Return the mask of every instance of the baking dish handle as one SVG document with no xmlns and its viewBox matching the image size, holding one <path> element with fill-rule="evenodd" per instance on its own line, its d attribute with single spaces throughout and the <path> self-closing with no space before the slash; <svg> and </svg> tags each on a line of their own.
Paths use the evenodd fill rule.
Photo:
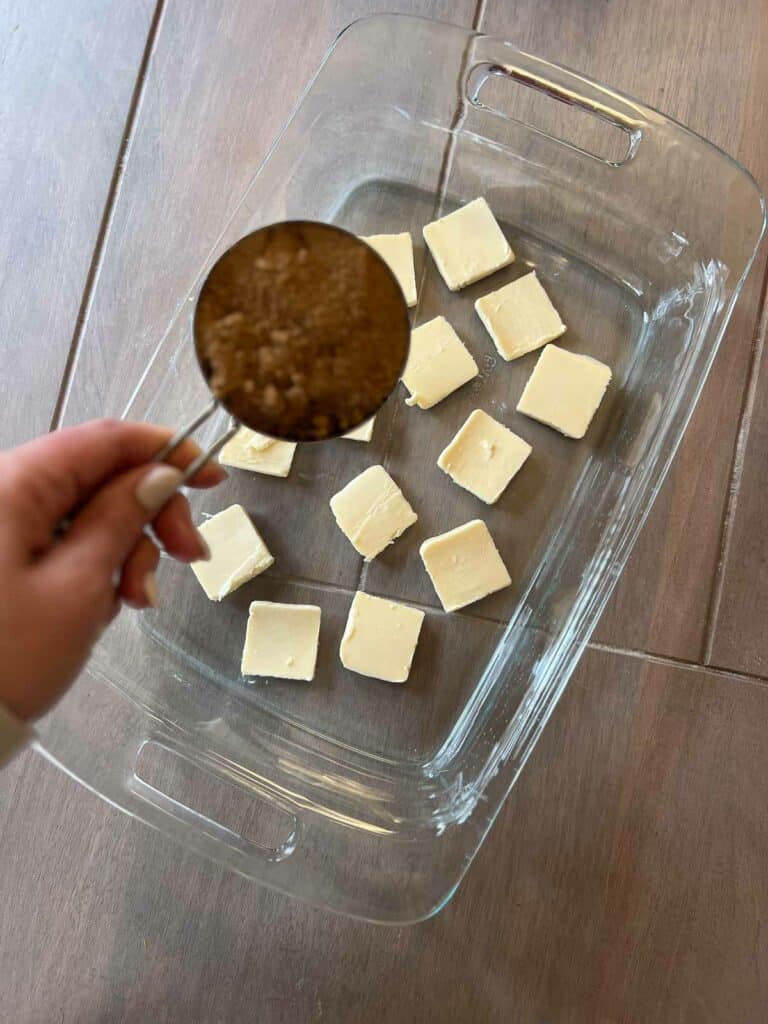
<svg viewBox="0 0 768 1024">
<path fill-rule="evenodd" d="M 481 99 L 481 91 L 490 78 L 501 79 L 524 86 L 569 106 L 578 108 L 625 133 L 627 137 L 627 152 L 621 160 L 610 160 L 595 153 L 588 153 L 606 163 L 618 165 L 633 158 L 649 125 L 658 117 L 653 111 L 632 99 L 593 80 L 559 65 L 517 49 L 510 44 L 484 36 L 475 36 L 472 41 L 472 46 L 464 77 L 464 96 L 472 107 L 514 120 L 515 116 L 497 108 L 488 107 Z M 566 140 L 527 122 L 520 122 L 540 133 L 571 148 L 580 149 Z"/>
<path fill-rule="evenodd" d="M 458 832 L 454 842 L 444 835 L 437 855 L 434 832 L 411 836 L 405 842 L 387 829 L 318 807 L 278 793 L 268 780 L 253 773 L 243 775 L 234 761 L 190 743 L 187 737 L 151 728 L 152 719 L 142 712 L 129 728 L 122 720 L 118 747 L 105 736 L 104 759 L 93 745 L 82 758 L 83 744 L 73 735 L 42 736 L 34 745 L 43 756 L 98 796 L 184 847 L 268 888 L 347 915 L 383 923 L 411 923 L 432 916 L 452 895 L 468 864 Z M 217 784 L 230 784 L 244 799 L 248 821 L 259 825 L 262 808 L 273 821 L 277 812 L 280 830 L 274 841 L 256 841 L 195 808 L 199 793 L 193 791 L 188 799 L 146 778 L 140 764 L 142 752 L 153 746 L 208 774 Z M 66 756 L 63 762 L 57 755 L 57 750 Z"/>
<path fill-rule="evenodd" d="M 125 781 L 126 794 L 131 804 L 129 812 L 192 849 L 227 865 L 246 877 L 261 877 L 261 871 L 292 856 L 299 842 L 301 827 L 296 815 L 255 780 L 242 780 L 226 763 L 197 748 L 192 748 L 170 736 L 157 734 L 143 737 L 127 746 L 134 751 Z M 210 787 L 214 787 L 217 807 L 232 806 L 225 791 L 243 797 L 248 804 L 256 806 L 257 814 L 249 813 L 249 819 L 255 819 L 256 836 L 226 825 L 200 809 L 199 795 Z M 179 777 L 184 773 L 188 777 L 182 793 L 179 787 Z M 158 782 L 158 768 L 165 769 Z M 190 768 L 192 772 L 192 787 L 189 783 Z"/>
</svg>

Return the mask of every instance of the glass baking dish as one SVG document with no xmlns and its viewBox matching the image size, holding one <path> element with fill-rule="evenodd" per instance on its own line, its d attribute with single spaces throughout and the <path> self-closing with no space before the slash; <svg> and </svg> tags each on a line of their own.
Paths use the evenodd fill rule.
<svg viewBox="0 0 768 1024">
<path fill-rule="evenodd" d="M 287 481 L 235 471 L 217 492 L 191 497 L 197 518 L 239 501 L 249 510 L 276 559 L 274 567 L 220 604 L 209 603 L 189 570 L 164 559 L 160 572 L 161 607 L 149 614 L 124 613 L 104 636 L 84 677 L 40 728 L 42 752 L 113 804 L 242 875 L 336 911 L 378 921 L 409 922 L 434 914 L 453 894 L 554 708 L 622 568 L 681 439 L 764 230 L 764 202 L 752 178 L 725 153 L 643 104 L 499 40 L 440 23 L 403 16 L 378 16 L 354 23 L 337 39 L 199 274 L 233 241 L 263 223 L 301 217 L 333 222 L 360 234 L 411 230 L 417 250 L 418 324 L 441 312 L 451 321 L 479 362 L 481 377 L 429 412 L 407 407 L 397 392 L 379 415 L 371 444 L 342 440 L 300 447 Z M 508 365 L 500 360 L 473 309 L 474 298 L 525 272 L 534 265 L 569 328 L 561 343 L 611 364 L 615 380 L 584 442 L 574 442 L 514 412 L 536 353 Z M 427 614 L 411 677 L 403 687 L 354 676 L 340 666 L 338 647 L 351 597 L 357 588 L 417 605 Z M 317 603 L 323 608 L 320 656 L 315 682 L 247 681 L 238 674 L 247 607 L 254 598 Z M 513 586 L 456 614 L 443 614 L 417 555 L 423 539 L 477 517 L 485 519 L 513 576 Z M 477 196 L 486 196 L 518 255 L 515 264 L 456 295 L 448 292 L 423 248 L 422 224 Z M 476 406 L 502 419 L 531 443 L 535 454 L 498 504 L 486 508 L 436 468 L 436 456 Z M 379 461 L 388 468 L 420 515 L 418 523 L 371 564 L 364 564 L 334 524 L 327 500 L 354 475 Z M 198 282 L 194 282 L 140 380 L 125 382 L 125 416 L 181 425 L 207 399 L 190 343 L 190 321 Z M 277 814 L 269 840 L 223 823 L 216 804 L 203 813 L 139 767 L 152 751 L 194 767 L 253 802 L 255 820 Z M 563 119 L 585 112 L 621 144 L 610 159 L 555 137 L 505 111 L 504 96 L 523 85 L 562 102 Z"/>
</svg>

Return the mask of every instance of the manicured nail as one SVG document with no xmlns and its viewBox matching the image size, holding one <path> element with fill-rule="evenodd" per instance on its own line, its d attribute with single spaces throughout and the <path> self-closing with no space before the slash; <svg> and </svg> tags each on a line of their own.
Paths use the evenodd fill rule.
<svg viewBox="0 0 768 1024">
<path fill-rule="evenodd" d="M 136 498 L 140 505 L 148 512 L 156 512 L 170 499 L 177 490 L 182 480 L 183 475 L 181 471 L 168 465 L 156 465 L 142 479 L 135 491 Z"/>
<path fill-rule="evenodd" d="M 156 576 L 154 572 L 150 572 L 145 575 L 143 582 L 143 588 L 149 607 L 156 607 L 158 599 L 158 589 Z"/>
<path fill-rule="evenodd" d="M 199 560 L 206 561 L 210 561 L 212 555 L 210 547 L 205 539 L 199 530 L 196 530 L 196 537 L 202 553 Z"/>
</svg>

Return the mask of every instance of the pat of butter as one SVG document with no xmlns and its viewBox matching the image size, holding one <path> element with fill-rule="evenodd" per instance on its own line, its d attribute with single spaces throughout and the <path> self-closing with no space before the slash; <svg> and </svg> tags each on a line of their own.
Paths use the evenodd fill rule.
<svg viewBox="0 0 768 1024">
<path fill-rule="evenodd" d="M 429 409 L 480 373 L 476 362 L 445 317 L 439 316 L 412 331 L 409 354 L 402 380 L 411 396 L 405 403 L 424 409 Z"/>
<path fill-rule="evenodd" d="M 357 592 L 353 598 L 340 648 L 340 657 L 344 667 L 362 675 L 394 683 L 405 683 L 408 677 L 424 617 L 424 612 L 393 601 Z"/>
<path fill-rule="evenodd" d="M 561 336 L 567 329 L 534 272 L 532 272 L 475 301 L 475 308 L 481 320 L 488 331 L 500 355 L 506 360 L 512 360 L 532 351 Z"/>
<path fill-rule="evenodd" d="M 388 266 L 396 278 L 404 295 L 408 306 L 412 307 L 416 304 L 417 298 L 412 238 L 409 232 L 392 234 L 382 234 L 370 236 L 361 236 L 363 240 L 375 250 Z"/>
<path fill-rule="evenodd" d="M 242 427 L 222 448 L 219 455 L 219 463 L 236 468 L 284 478 L 288 476 L 297 447 L 296 443 L 275 439 Z"/>
<path fill-rule="evenodd" d="M 362 442 L 370 442 L 373 432 L 375 420 L 375 415 L 356 428 L 342 435 L 345 439 L 350 439 Z"/>
<path fill-rule="evenodd" d="M 424 226 L 423 235 L 435 262 L 448 288 L 455 291 L 483 278 L 514 261 L 514 254 L 485 199 L 478 198 L 450 214 Z"/>
<path fill-rule="evenodd" d="M 568 437 L 576 439 L 583 438 L 601 402 L 612 377 L 612 371 L 608 366 L 589 356 L 573 353 L 554 345 L 548 345 L 542 352 L 518 402 L 517 411 L 556 429 Z"/>
<path fill-rule="evenodd" d="M 211 560 L 192 562 L 191 567 L 210 600 L 218 601 L 274 564 L 274 559 L 246 512 L 239 504 L 235 504 L 213 516 L 198 527 L 211 551 Z"/>
<path fill-rule="evenodd" d="M 487 503 L 492 504 L 497 500 L 524 463 L 532 451 L 531 445 L 483 411 L 478 409 L 472 412 L 450 443 L 439 456 L 437 463 L 457 484 Z"/>
<path fill-rule="evenodd" d="M 382 465 L 375 465 L 366 470 L 351 481 L 330 499 L 330 506 L 338 525 L 358 552 L 368 561 L 375 557 L 417 520 L 417 516 L 394 481 Z"/>
<path fill-rule="evenodd" d="M 511 579 L 485 523 L 480 520 L 473 520 L 444 534 L 428 539 L 421 545 L 420 554 L 426 569 L 445 611 L 455 611 L 510 585 Z"/>
<path fill-rule="evenodd" d="M 255 601 L 250 604 L 241 668 L 242 674 L 310 681 L 314 677 L 318 650 L 321 615 L 321 608 L 316 606 Z"/>
</svg>

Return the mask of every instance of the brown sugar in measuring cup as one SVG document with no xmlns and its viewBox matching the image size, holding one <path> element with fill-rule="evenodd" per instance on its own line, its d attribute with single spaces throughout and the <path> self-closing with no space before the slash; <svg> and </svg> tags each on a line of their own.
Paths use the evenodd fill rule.
<svg viewBox="0 0 768 1024">
<path fill-rule="evenodd" d="M 393 273 L 379 255 L 362 240 L 338 227 L 310 221 L 286 221 L 259 229 L 234 244 L 214 264 L 199 293 L 194 316 L 194 343 L 200 367 L 214 399 L 179 430 L 154 458 L 161 462 L 222 407 L 230 414 L 230 423 L 185 470 L 181 483 L 185 483 L 236 433 L 240 424 L 275 438 L 301 442 L 327 439 L 348 432 L 374 415 L 397 384 L 405 365 L 410 339 L 410 323 L 405 299 Z"/>
<path fill-rule="evenodd" d="M 269 436 L 296 441 L 321 440 L 346 433 L 374 415 L 395 386 L 403 370 L 409 345 L 410 327 L 406 302 L 394 275 L 378 254 L 355 236 L 335 226 L 309 221 L 289 221 L 260 229 L 240 240 L 217 261 L 199 293 L 194 320 L 195 345 L 201 369 L 215 398 L 238 422 Z"/>
</svg>

